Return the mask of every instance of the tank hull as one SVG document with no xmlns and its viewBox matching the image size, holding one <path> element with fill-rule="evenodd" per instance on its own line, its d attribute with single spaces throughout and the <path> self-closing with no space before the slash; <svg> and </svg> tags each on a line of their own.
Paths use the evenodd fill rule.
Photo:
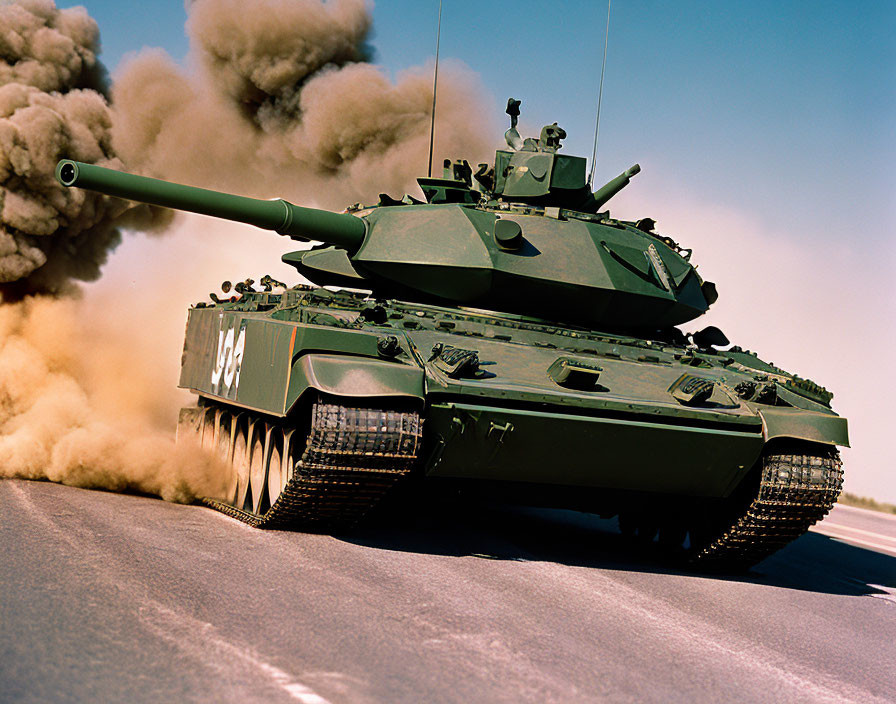
<svg viewBox="0 0 896 704">
<path fill-rule="evenodd" d="M 526 418 L 547 419 L 558 432 L 586 438 L 581 443 L 599 442 L 600 454 L 615 463 L 641 452 L 629 447 L 632 437 L 651 436 L 650 442 L 682 471 L 703 444 L 708 448 L 695 458 L 704 466 L 714 457 L 719 463 L 752 465 L 765 443 L 779 437 L 848 447 L 847 422 L 808 393 L 801 395 L 799 385 L 812 384 L 770 366 L 749 353 L 700 351 L 666 342 L 611 335 L 494 313 L 397 302 L 369 301 L 363 295 L 308 287 L 277 294 L 246 294 L 238 301 L 190 309 L 179 385 L 207 398 L 279 418 L 290 416 L 305 397 L 317 393 L 349 398 L 400 398 L 421 408 L 433 409 L 433 426 L 443 428 L 442 417 L 479 416 L 494 418 L 487 423 L 527 425 Z M 595 386 L 583 390 L 564 385 L 551 377 L 551 367 L 559 361 L 599 369 Z M 476 353 L 479 368 L 469 375 L 446 372 L 432 351 L 442 346 Z M 681 402 L 669 391 L 682 376 L 713 382 L 712 394 L 700 402 Z M 777 393 L 769 404 L 742 397 L 738 384 L 767 385 Z M 378 344 L 393 337 L 396 350 L 384 355 Z M 497 445 L 506 446 L 523 433 L 508 431 Z M 593 459 L 596 447 L 573 459 Z M 457 439 L 463 434 L 442 429 L 443 434 Z M 691 452 L 671 450 L 691 446 Z"/>
<path fill-rule="evenodd" d="M 412 476 L 425 484 L 449 482 L 518 502 L 641 516 L 640 521 L 695 510 L 694 506 L 727 506 L 755 500 L 762 473 L 783 455 L 804 469 L 794 473 L 794 505 L 806 507 L 805 490 L 817 499 L 815 512 L 799 521 L 799 534 L 826 512 L 839 490 L 840 474 L 835 445 L 848 445 L 846 422 L 827 406 L 821 388 L 781 371 L 742 351 L 720 352 L 557 325 L 508 315 L 392 301 L 371 301 L 362 294 L 301 287 L 281 293 L 246 293 L 233 301 L 195 307 L 189 312 L 180 385 L 198 394 L 201 407 L 183 412 L 181 427 L 227 457 L 234 469 L 227 496 L 207 498 L 212 505 L 261 526 L 289 527 L 285 517 L 300 515 L 293 526 L 305 530 L 346 530 L 400 479 Z M 316 498 L 313 507 L 278 504 L 279 492 L 307 497 L 329 482 L 332 471 L 344 472 L 329 497 Z M 725 564 L 744 549 L 740 542 L 722 551 Z M 314 418 L 339 416 L 336 426 L 316 428 Z M 324 508 L 338 518 L 328 522 L 313 518 Z M 695 384 L 703 391 L 694 398 L 680 390 Z M 336 437 L 337 426 L 356 434 Z M 309 454 L 315 436 L 323 445 Z M 764 388 L 749 397 L 750 386 Z"/>
<path fill-rule="evenodd" d="M 428 462 L 427 474 L 432 476 L 632 491 L 700 497 L 725 497 L 758 459 L 764 445 L 759 425 L 738 429 L 664 423 L 655 419 L 591 416 L 544 409 L 503 407 L 453 401 L 432 402 L 426 416 L 436 455 Z"/>
</svg>

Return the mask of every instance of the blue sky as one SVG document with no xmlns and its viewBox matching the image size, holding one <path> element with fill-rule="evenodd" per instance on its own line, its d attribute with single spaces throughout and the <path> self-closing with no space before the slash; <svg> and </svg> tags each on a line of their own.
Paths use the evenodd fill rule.
<svg viewBox="0 0 896 704">
<path fill-rule="evenodd" d="M 863 243 L 891 236 L 896 200 L 891 197 L 896 179 L 896 3 L 891 1 L 719 2 L 620 0 L 613 4 L 597 173 L 608 179 L 635 161 L 641 161 L 647 180 L 653 166 L 673 173 L 682 189 L 695 189 L 713 201 L 753 207 L 774 219 L 801 220 L 792 234 L 807 241 L 855 236 L 858 222 Z M 568 131 L 567 152 L 589 154 L 606 15 L 604 2 L 476 2 L 472 0 L 444 0 L 441 57 L 463 61 L 479 75 L 502 125 L 504 103 L 510 95 L 523 100 L 523 120 L 536 126 L 557 120 Z M 187 15 L 182 0 L 160 0 L 145 4 L 93 0 L 84 4 L 101 27 L 104 61 L 112 72 L 122 56 L 143 46 L 161 46 L 179 61 L 185 58 L 189 45 L 182 26 Z M 437 1 L 382 0 L 373 6 L 375 61 L 392 74 L 433 58 Z"/>
<path fill-rule="evenodd" d="M 896 293 L 892 283 L 896 262 L 896 197 L 896 1 L 724 2 L 617 0 L 613 3 L 596 181 L 607 180 L 637 161 L 644 171 L 609 207 L 620 217 L 655 217 L 660 231 L 693 248 L 703 276 L 718 282 L 721 298 L 704 322 L 721 326 L 732 340 L 835 391 L 835 408 L 849 418 L 854 449 L 846 452 L 848 490 L 896 502 L 896 483 L 889 437 L 896 417 L 887 398 L 894 391 L 890 374 L 879 370 L 896 346 Z M 469 116 L 500 135 L 507 123 L 503 110 L 509 95 L 523 100 L 523 120 L 533 131 L 555 120 L 569 132 L 565 151 L 589 156 L 606 16 L 605 2 L 564 2 L 444 0 L 441 58 L 465 63 L 479 78 L 489 114 Z M 149 5 L 95 0 L 84 3 L 101 28 L 104 62 L 112 73 L 126 52 L 159 45 L 181 62 L 188 54 L 183 0 L 159 0 Z M 391 75 L 433 59 L 437 1 L 382 0 L 373 7 L 375 62 Z M 170 241 L 123 244 L 120 261 L 164 260 L 172 279 L 181 259 Z M 134 273 L 112 259 L 106 281 L 134 283 Z M 246 254 L 239 244 L 225 279 L 232 276 Z"/>
</svg>

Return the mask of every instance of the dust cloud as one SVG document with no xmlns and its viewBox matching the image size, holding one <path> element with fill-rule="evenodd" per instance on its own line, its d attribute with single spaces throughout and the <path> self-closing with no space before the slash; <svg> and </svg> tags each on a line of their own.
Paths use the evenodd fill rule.
<svg viewBox="0 0 896 704">
<path fill-rule="evenodd" d="M 134 362 L 139 349 L 124 345 L 106 330 L 93 328 L 90 313 L 79 300 L 33 297 L 0 307 L 0 476 L 49 480 L 82 487 L 154 493 L 169 501 L 189 502 L 197 495 L 214 496 L 223 493 L 223 473 L 213 458 L 188 445 L 175 445 L 169 428 L 158 422 L 164 416 L 164 402 L 154 386 L 150 367 Z"/>
<path fill-rule="evenodd" d="M 379 192 L 404 193 L 427 167 L 432 67 L 415 68 L 393 81 L 368 60 L 369 11 L 363 0 L 197 0 L 189 5 L 190 71 L 185 71 L 160 50 L 146 50 L 130 59 L 111 84 L 99 59 L 99 29 L 83 8 L 57 9 L 52 0 L 21 0 L 0 6 L 0 476 L 45 479 L 80 486 L 153 493 L 173 502 L 221 494 L 222 470 L 195 449 L 173 445 L 176 409 L 183 401 L 168 361 L 178 359 L 185 303 L 167 294 L 163 271 L 153 271 L 160 287 L 101 287 L 82 297 L 78 283 L 98 280 L 110 253 L 121 243 L 123 231 L 163 232 L 172 220 L 168 212 L 57 185 L 53 167 L 63 157 L 202 186 L 329 207 L 375 199 Z M 476 159 L 487 151 L 474 76 L 449 63 L 441 73 L 436 153 Z M 177 333 L 147 344 L 148 331 L 174 329 L 160 320 L 176 319 Z M 177 250 L 177 237 L 166 242 Z"/>
</svg>

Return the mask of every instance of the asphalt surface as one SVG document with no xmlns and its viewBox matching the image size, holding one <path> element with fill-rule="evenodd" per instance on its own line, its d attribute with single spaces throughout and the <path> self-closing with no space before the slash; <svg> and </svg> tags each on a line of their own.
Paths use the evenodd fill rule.
<svg viewBox="0 0 896 704">
<path fill-rule="evenodd" d="M 699 576 L 663 566 L 649 550 L 637 552 L 612 531 L 613 523 L 569 512 L 482 507 L 461 513 L 435 507 L 380 522 L 347 538 L 254 530 L 205 508 L 167 504 L 151 498 L 82 490 L 41 482 L 0 480 L 0 701 L 47 702 L 67 701 L 366 702 L 441 702 L 896 701 L 896 519 L 838 506 L 816 532 L 811 532 L 740 578 Z"/>
</svg>

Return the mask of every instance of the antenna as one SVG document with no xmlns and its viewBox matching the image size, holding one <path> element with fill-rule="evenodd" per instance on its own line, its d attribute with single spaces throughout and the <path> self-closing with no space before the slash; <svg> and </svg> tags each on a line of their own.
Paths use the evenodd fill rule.
<svg viewBox="0 0 896 704">
<path fill-rule="evenodd" d="M 606 26 L 605 43 L 600 78 L 594 141 L 591 165 L 587 182 L 590 186 L 592 182 L 595 168 L 599 134 L 599 128 L 603 86 L 607 55 L 611 0 L 608 0 L 607 19 Z"/>
<path fill-rule="evenodd" d="M 433 89 L 433 97 L 431 119 L 431 129 L 429 150 L 428 173 L 428 177 L 432 177 L 433 145 L 434 147 L 434 131 L 436 108 L 436 101 L 440 43 L 440 34 L 442 7 L 442 0 L 440 0 L 439 3 L 436 52 Z"/>
</svg>

